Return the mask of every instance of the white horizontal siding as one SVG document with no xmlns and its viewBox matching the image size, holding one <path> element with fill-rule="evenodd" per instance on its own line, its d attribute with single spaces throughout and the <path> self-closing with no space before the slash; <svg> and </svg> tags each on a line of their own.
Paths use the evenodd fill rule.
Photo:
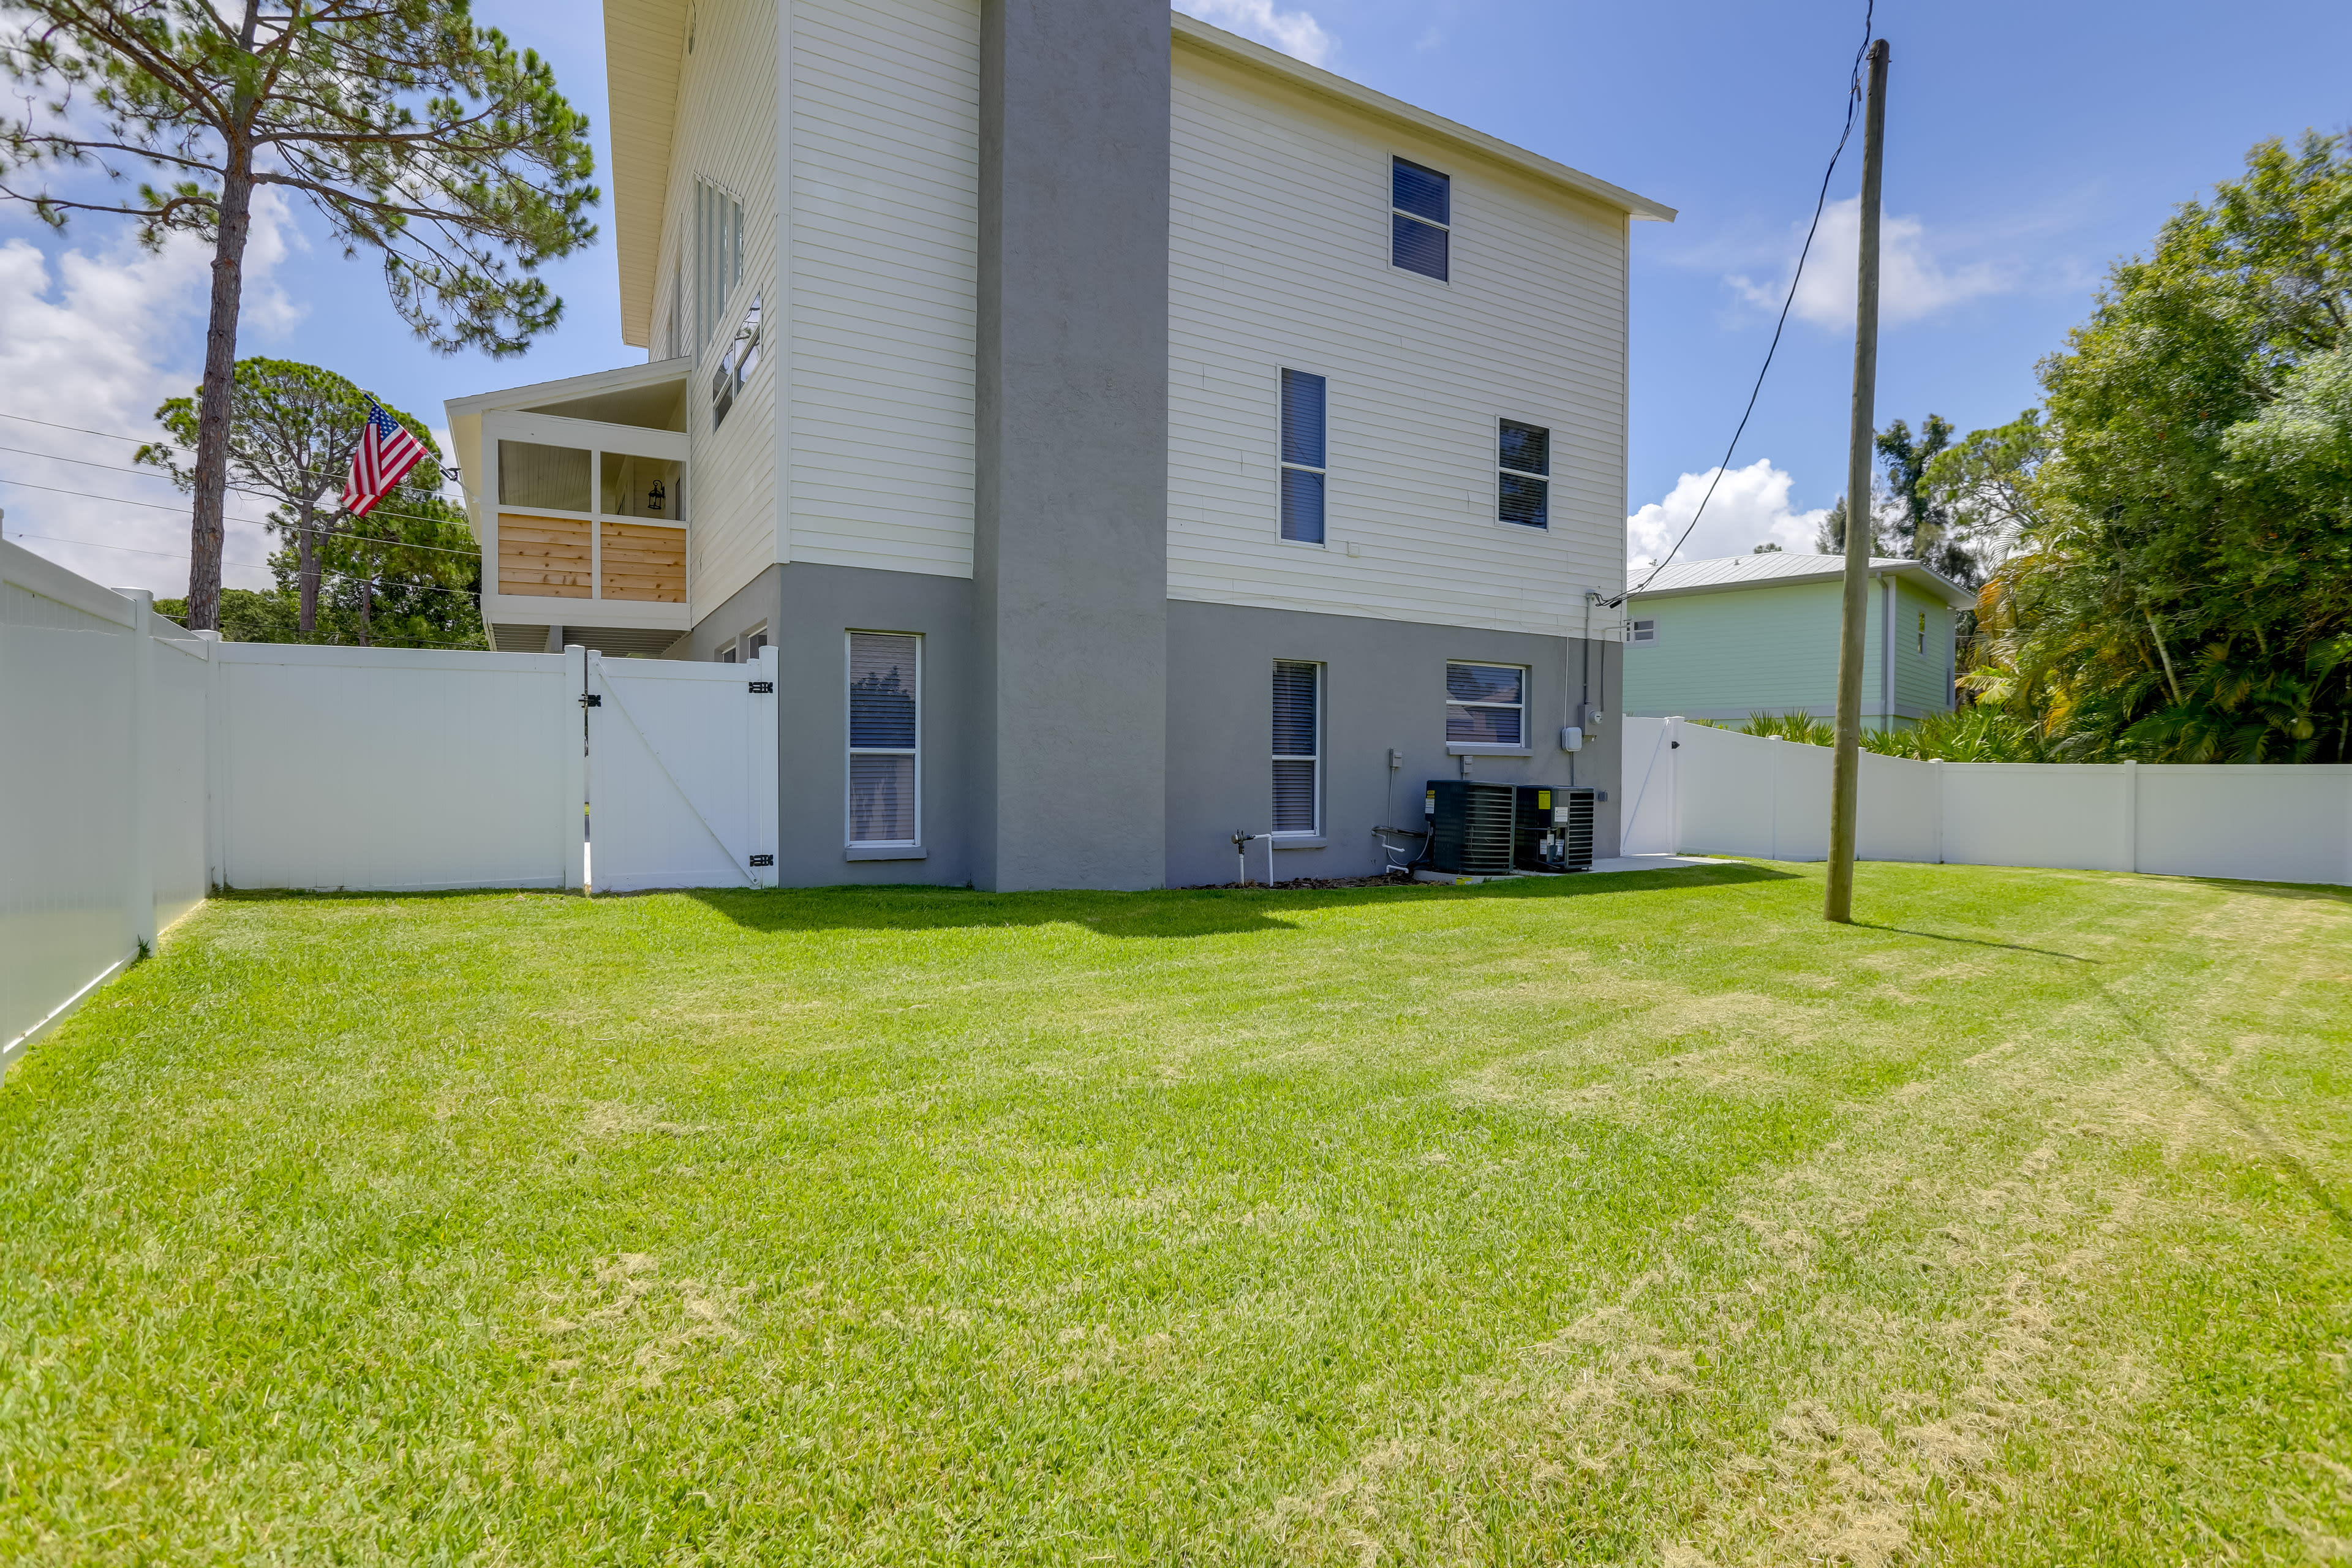
<svg viewBox="0 0 2352 1568">
<path fill-rule="evenodd" d="M 709 376 L 746 306 L 757 295 L 774 321 L 779 231 L 775 202 L 779 76 L 775 0 L 697 0 L 693 50 L 684 55 L 654 326 L 656 354 L 695 350 L 692 302 L 695 185 L 698 180 L 717 185 L 742 202 L 744 272 L 688 382 L 688 423 L 692 443 L 689 506 L 688 602 L 697 616 L 724 603 L 777 559 L 774 355 L 767 356 L 715 434 L 710 426 Z M 674 345 L 669 327 L 682 255 L 688 299 L 682 313 L 687 342 Z"/>
<path fill-rule="evenodd" d="M 1386 124 L 1180 47 L 1172 93 L 1169 593 L 1174 597 L 1556 634 L 1581 627 L 1586 587 L 1614 593 L 1623 577 L 1625 233 L 1622 216 Z M 1329 473 L 1326 548 L 1284 543 L 1277 535 L 1278 373 L 1286 366 L 1328 376 Z M 1453 175 L 1452 281 L 1444 284 L 1390 268 L 1389 159 L 1401 154 Z M 1495 521 L 1496 426 L 1505 416 L 1549 426 L 1554 437 L 1549 531 L 1528 531 Z"/>
<path fill-rule="evenodd" d="M 792 487 L 788 531 L 779 559 L 970 576 L 973 508 L 973 393 L 978 245 L 979 7 L 976 0 L 803 0 L 796 4 L 793 85 Z"/>
</svg>

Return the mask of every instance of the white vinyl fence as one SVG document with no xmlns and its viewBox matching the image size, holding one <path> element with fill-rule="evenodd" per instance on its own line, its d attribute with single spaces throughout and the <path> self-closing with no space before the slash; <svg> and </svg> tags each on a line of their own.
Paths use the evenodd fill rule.
<svg viewBox="0 0 2352 1568">
<path fill-rule="evenodd" d="M 577 648 L 551 656 L 226 643 L 155 617 L 146 595 L 107 590 L 15 545 L 0 541 L 0 1068 L 215 888 L 408 890 L 486 887 L 566 888 L 597 888 L 773 886 L 777 831 L 775 651 L 747 666 L 604 660 Z"/>
<path fill-rule="evenodd" d="M 1862 754 L 1856 855 L 1870 859 L 2094 869 L 2308 883 L 2352 884 L 2352 765 L 2060 764 L 1928 763 Z M 1624 853 L 1714 853 L 1789 860 L 1821 859 L 1827 855 L 1832 752 L 1827 747 L 1750 736 L 1670 718 L 1625 721 Z"/>
</svg>

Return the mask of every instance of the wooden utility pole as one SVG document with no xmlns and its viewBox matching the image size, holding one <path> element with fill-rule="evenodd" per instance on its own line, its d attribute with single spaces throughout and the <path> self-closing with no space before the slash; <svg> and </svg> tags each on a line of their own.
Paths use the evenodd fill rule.
<svg viewBox="0 0 2352 1568">
<path fill-rule="evenodd" d="M 1873 533 L 1872 478 L 1874 465 L 1874 388 L 1878 316 L 1881 189 L 1888 45 L 1882 37 L 1870 46 L 1860 219 L 1857 317 L 1846 496 L 1845 556 L 1825 919 L 1850 924 L 1858 809 L 1859 732 L 1867 614 L 1867 588 Z"/>
</svg>

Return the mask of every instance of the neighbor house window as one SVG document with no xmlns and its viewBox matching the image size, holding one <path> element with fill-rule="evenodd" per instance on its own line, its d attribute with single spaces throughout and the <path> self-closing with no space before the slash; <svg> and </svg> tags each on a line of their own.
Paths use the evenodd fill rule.
<svg viewBox="0 0 2352 1568">
<path fill-rule="evenodd" d="M 1499 427 L 1498 517 L 1504 522 L 1547 530 L 1549 452 L 1549 429 L 1504 418 Z"/>
<path fill-rule="evenodd" d="M 1479 663 L 1449 663 L 1446 668 L 1447 699 L 1446 737 L 1449 743 L 1518 746 L 1525 744 L 1525 668 Z"/>
<path fill-rule="evenodd" d="M 848 736 L 847 837 L 849 845 L 913 845 L 919 842 L 919 723 L 920 638 L 908 635 L 854 632 L 848 634 Z"/>
<path fill-rule="evenodd" d="M 1326 426 L 1326 377 L 1285 368 L 1281 373 L 1280 537 L 1286 541 L 1321 544 L 1324 541 L 1326 489 L 1328 479 Z"/>
<path fill-rule="evenodd" d="M 1918 616 L 1917 636 L 1918 653 L 1925 654 L 1927 627 L 1927 618 L 1925 613 L 1921 612 Z"/>
<path fill-rule="evenodd" d="M 1626 640 L 1630 645 L 1643 645 L 1655 643 L 1657 639 L 1657 622 L 1654 619 L 1636 619 L 1630 622 Z"/>
<path fill-rule="evenodd" d="M 715 431 L 723 423 L 736 397 L 762 357 L 762 300 L 756 295 L 748 307 L 713 376 L 711 385 L 712 427 Z"/>
<path fill-rule="evenodd" d="M 1276 835 L 1315 836 L 1319 830 L 1320 773 L 1320 664 L 1278 659 L 1273 666 L 1272 701 L 1272 757 L 1273 832 Z"/>
<path fill-rule="evenodd" d="M 740 204 L 719 187 L 698 181 L 696 184 L 696 223 L 695 344 L 698 353 L 707 348 L 720 325 L 730 294 L 742 275 L 742 211 Z"/>
<path fill-rule="evenodd" d="M 1450 176 L 1400 157 L 1392 159 L 1392 265 L 1444 281 L 1449 278 L 1450 243 Z"/>
</svg>

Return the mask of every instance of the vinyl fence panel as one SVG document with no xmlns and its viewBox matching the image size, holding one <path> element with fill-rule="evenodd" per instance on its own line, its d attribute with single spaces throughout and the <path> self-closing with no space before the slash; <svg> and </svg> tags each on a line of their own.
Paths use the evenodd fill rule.
<svg viewBox="0 0 2352 1568">
<path fill-rule="evenodd" d="M 178 627 L 156 618 L 152 622 L 145 653 L 152 662 L 151 700 L 147 721 L 148 837 L 155 926 L 160 931 L 188 913 L 205 900 L 210 883 L 207 838 L 207 704 L 211 644 L 184 637 Z"/>
<path fill-rule="evenodd" d="M 0 1067 L 52 1018 L 135 952 L 139 932 L 129 904 L 134 868 L 131 824 L 142 798 L 133 771 L 132 658 L 136 649 L 131 602 L 9 543 L 0 542 Z"/>
<path fill-rule="evenodd" d="M 583 668 L 578 656 L 226 644 L 216 647 L 214 788 L 220 874 L 226 886 L 252 889 L 423 890 L 474 887 L 560 888 L 579 885 Z"/>
<path fill-rule="evenodd" d="M 2352 886 L 2352 765 L 1930 763 L 1864 752 L 1861 760 L 1857 852 L 1860 858 L 2126 871 Z M 1667 720 L 1627 720 L 1628 853 L 1714 853 L 1801 860 L 1825 858 L 1832 751 Z"/>
</svg>

